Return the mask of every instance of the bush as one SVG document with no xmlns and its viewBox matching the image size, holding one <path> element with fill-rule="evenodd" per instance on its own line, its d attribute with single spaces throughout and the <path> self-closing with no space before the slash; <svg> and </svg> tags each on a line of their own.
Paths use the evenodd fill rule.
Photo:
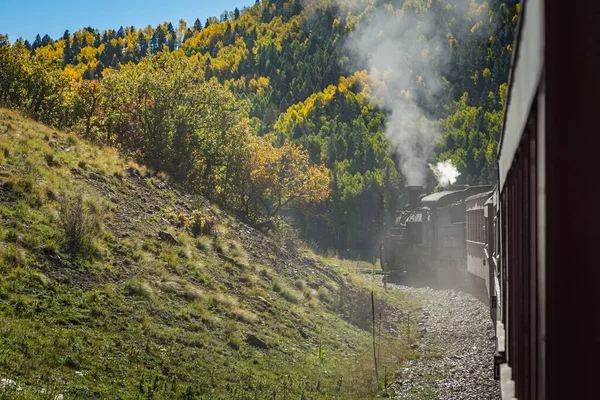
<svg viewBox="0 0 600 400">
<path fill-rule="evenodd" d="M 59 197 L 59 208 L 60 224 L 63 230 L 65 250 L 71 254 L 88 258 L 92 256 L 95 249 L 94 242 L 101 231 L 99 212 L 98 208 L 90 200 L 85 200 L 82 194 L 63 194 Z"/>
<path fill-rule="evenodd" d="M 210 216 L 206 215 L 200 210 L 193 210 L 191 215 L 187 222 L 187 227 L 195 237 L 201 234 L 206 234 L 210 233 L 214 225 L 214 220 Z"/>
</svg>

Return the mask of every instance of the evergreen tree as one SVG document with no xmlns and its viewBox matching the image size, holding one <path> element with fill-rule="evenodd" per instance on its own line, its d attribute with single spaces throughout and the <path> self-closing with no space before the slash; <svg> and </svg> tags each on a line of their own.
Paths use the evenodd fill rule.
<svg viewBox="0 0 600 400">
<path fill-rule="evenodd" d="M 145 36 L 141 30 L 139 34 L 138 33 L 137 44 L 139 49 L 140 55 L 143 58 L 147 56 L 147 52 L 149 44 Z"/>
<path fill-rule="evenodd" d="M 65 45 L 63 53 L 63 66 L 66 66 L 67 64 L 71 64 L 73 56 L 72 57 L 71 46 L 71 39 L 70 34 L 68 30 L 67 29 L 64 33 L 63 38 Z"/>
<path fill-rule="evenodd" d="M 194 33 L 190 28 L 188 28 L 183 40 L 183 44 L 184 43 L 190 38 L 193 37 Z"/>
<path fill-rule="evenodd" d="M 54 42 L 48 34 L 45 34 L 41 42 L 42 46 L 46 46 L 52 44 Z"/>
<path fill-rule="evenodd" d="M 234 11 L 234 20 L 237 20 L 239 18 L 240 14 L 240 12 L 238 8 L 236 7 Z"/>
<path fill-rule="evenodd" d="M 174 51 L 175 50 L 177 46 L 176 47 L 177 36 L 173 26 L 171 22 L 169 22 L 167 26 L 167 41 L 168 47 L 170 51 Z"/>
<path fill-rule="evenodd" d="M 198 17 L 193 24 L 194 31 L 198 32 L 202 30 L 202 24 Z"/>
<path fill-rule="evenodd" d="M 81 46 L 79 39 L 77 34 L 74 34 L 73 37 L 71 48 L 71 64 L 75 64 L 74 65 L 78 64 L 77 56 L 80 54 Z"/>
<path fill-rule="evenodd" d="M 33 51 L 41 46 L 42 46 L 42 40 L 39 34 L 37 34 L 34 41 L 33 46 L 32 44 L 31 48 Z"/>
</svg>

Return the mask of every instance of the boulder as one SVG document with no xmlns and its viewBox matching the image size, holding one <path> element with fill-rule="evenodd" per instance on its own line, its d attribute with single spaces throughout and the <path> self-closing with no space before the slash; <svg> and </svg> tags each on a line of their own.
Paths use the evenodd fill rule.
<svg viewBox="0 0 600 400">
<path fill-rule="evenodd" d="M 265 349 L 269 348 L 268 347 L 265 342 L 254 334 L 252 333 L 247 332 L 246 334 L 246 338 L 245 339 L 246 343 L 256 348 Z"/>
<path fill-rule="evenodd" d="M 159 231 L 159 233 L 158 234 L 160 239 L 165 242 L 172 245 L 178 245 L 180 244 L 178 240 L 170 233 L 165 231 Z"/>
</svg>

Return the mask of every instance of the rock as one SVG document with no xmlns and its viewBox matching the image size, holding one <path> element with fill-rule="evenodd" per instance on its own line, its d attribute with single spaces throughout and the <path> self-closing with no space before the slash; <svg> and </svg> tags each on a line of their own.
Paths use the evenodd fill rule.
<svg viewBox="0 0 600 400">
<path fill-rule="evenodd" d="M 19 386 L 17 385 L 15 381 L 7 378 L 2 378 L 4 379 L 0 379 L 0 387 L 3 388 L 15 388 L 16 391 L 22 391 L 23 389 Z"/>
<path fill-rule="evenodd" d="M 170 233 L 165 231 L 159 231 L 159 233 L 158 234 L 160 239 L 165 242 L 172 245 L 178 245 L 180 244 L 178 240 Z"/>
<path fill-rule="evenodd" d="M 257 296 L 257 298 L 263 302 L 267 307 L 268 305 L 268 308 L 271 308 L 272 307 L 272 303 L 268 301 L 268 300 L 261 296 Z"/>
<path fill-rule="evenodd" d="M 246 333 L 246 337 L 245 339 L 246 343 L 254 347 L 262 349 L 267 349 L 268 347 L 265 342 L 254 334 L 252 333 Z"/>
<path fill-rule="evenodd" d="M 308 339 L 309 337 L 309 336 L 304 330 L 300 328 L 299 331 L 300 336 L 304 339 Z"/>
</svg>

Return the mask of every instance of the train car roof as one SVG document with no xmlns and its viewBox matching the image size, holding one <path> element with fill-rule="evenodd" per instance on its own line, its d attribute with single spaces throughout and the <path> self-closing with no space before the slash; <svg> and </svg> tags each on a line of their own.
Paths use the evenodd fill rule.
<svg viewBox="0 0 600 400">
<path fill-rule="evenodd" d="M 476 200 L 482 198 L 488 198 L 492 195 L 492 191 L 487 191 L 489 192 L 485 192 L 473 195 L 465 199 L 465 201 L 469 201 Z"/>
<path fill-rule="evenodd" d="M 450 190 L 434 193 L 424 197 L 420 200 L 423 206 L 434 207 L 444 207 L 458 202 L 476 194 L 484 192 L 488 192 L 493 189 L 493 186 L 473 186 L 459 190 Z"/>
<path fill-rule="evenodd" d="M 499 175 L 499 189 L 502 190 L 525 128 L 532 105 L 536 98 L 541 79 L 544 66 L 544 6 L 542 0 L 527 0 L 522 2 L 519 18 L 519 25 L 515 48 L 511 64 L 503 127 L 498 151 Z"/>
</svg>

